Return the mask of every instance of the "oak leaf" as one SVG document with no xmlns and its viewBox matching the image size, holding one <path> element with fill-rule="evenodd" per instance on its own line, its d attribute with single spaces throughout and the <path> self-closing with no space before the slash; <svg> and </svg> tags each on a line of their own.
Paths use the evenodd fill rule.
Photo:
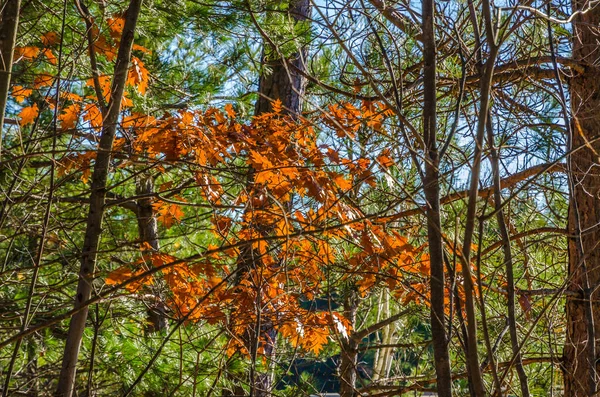
<svg viewBox="0 0 600 397">
<path fill-rule="evenodd" d="M 109 274 L 105 280 L 106 285 L 117 285 L 127 281 L 132 278 L 142 275 L 144 272 L 141 270 L 137 271 L 133 271 L 127 267 L 123 266 L 109 273 Z M 136 281 L 132 281 L 126 284 L 125 287 L 128 291 L 132 293 L 136 292 L 141 289 L 143 285 L 148 285 L 152 284 L 153 280 L 152 276 L 145 276 Z"/>
<path fill-rule="evenodd" d="M 88 121 L 93 128 L 97 130 L 100 130 L 103 124 L 103 119 L 102 114 L 100 110 L 96 104 L 87 104 L 84 110 L 84 117 L 83 115 L 84 120 Z"/>
<path fill-rule="evenodd" d="M 149 78 L 148 75 L 148 71 L 145 67 L 144 63 L 140 59 L 136 57 L 132 57 L 132 66 L 128 72 L 127 84 L 136 87 L 140 94 L 145 94 L 148 86 L 148 82 Z"/>
<path fill-rule="evenodd" d="M 377 160 L 381 167 L 382 167 L 386 169 L 394 165 L 395 163 L 390 157 L 390 149 L 386 149 L 382 151 L 382 152 L 377 158 Z"/>
<path fill-rule="evenodd" d="M 17 103 L 21 103 L 28 97 L 32 94 L 32 89 L 25 88 L 21 86 L 17 85 L 15 85 L 12 90 L 12 94 L 14 98 Z"/>
<path fill-rule="evenodd" d="M 115 40 L 117 41 L 119 40 L 121 35 L 124 28 L 125 20 L 123 17 L 117 15 L 113 18 L 107 18 L 107 22 L 110 32 L 111 37 Z"/>
<path fill-rule="evenodd" d="M 159 202 L 152 205 L 154 209 L 157 213 L 157 220 L 162 223 L 165 227 L 169 228 L 176 222 L 180 221 L 183 217 L 184 213 L 179 205 L 172 203 L 163 202 Z"/>
<path fill-rule="evenodd" d="M 235 118 L 236 114 L 236 113 L 232 105 L 232 104 L 229 103 L 225 105 L 225 111 L 228 116 L 232 119 Z"/>
<path fill-rule="evenodd" d="M 37 89 L 46 86 L 50 86 L 53 84 L 54 78 L 53 76 L 49 74 L 44 73 L 39 75 L 35 78 L 33 83 L 33 87 Z"/>
<path fill-rule="evenodd" d="M 212 222 L 215 227 L 216 231 L 219 236 L 225 236 L 227 235 L 232 224 L 232 219 L 228 217 L 224 216 L 218 216 L 214 218 L 213 217 Z"/>
<path fill-rule="evenodd" d="M 52 50 L 47 48 L 43 50 L 43 53 L 47 59 L 49 63 L 53 65 L 57 65 L 58 61 Z"/>
<path fill-rule="evenodd" d="M 328 342 L 328 336 L 329 332 L 325 329 L 319 329 L 313 328 L 309 334 L 306 338 L 306 342 L 308 346 L 310 351 L 312 351 L 317 356 Z"/>
<path fill-rule="evenodd" d="M 269 159 L 257 151 L 251 150 L 250 153 L 249 159 L 247 160 L 248 164 L 252 165 L 255 169 L 260 170 L 268 169 L 273 168 L 273 165 Z"/>
<path fill-rule="evenodd" d="M 23 126 L 33 123 L 39 113 L 39 109 L 37 104 L 33 104 L 32 106 L 23 108 L 19 114 L 20 121 L 19 122 L 20 125 Z"/>
<path fill-rule="evenodd" d="M 107 103 L 110 99 L 111 89 L 111 81 L 110 76 L 106 75 L 102 75 L 98 77 L 100 88 L 100 89 L 104 98 Z M 92 87 L 94 87 L 94 80 L 95 79 L 91 78 L 87 80 L 86 85 Z"/>
<path fill-rule="evenodd" d="M 152 54 L 152 51 L 148 49 L 147 48 L 137 44 L 133 44 L 133 45 L 132 49 L 138 51 L 148 54 Z"/>
<path fill-rule="evenodd" d="M 31 46 L 28 46 L 24 47 L 15 47 L 14 51 L 14 55 L 15 63 L 20 61 L 22 59 L 28 60 L 30 61 L 34 59 L 39 55 L 40 51 L 41 50 L 37 47 Z"/>
<path fill-rule="evenodd" d="M 337 187 L 343 191 L 347 191 L 351 189 L 353 185 L 352 186 L 352 182 L 347 179 L 342 175 L 338 174 L 337 173 L 334 177 L 333 175 L 333 181 Z"/>
<path fill-rule="evenodd" d="M 71 129 L 75 128 L 79 115 L 81 111 L 81 105 L 77 104 L 73 104 L 64 108 L 62 113 L 57 117 L 61 123 L 61 129 Z"/>
<path fill-rule="evenodd" d="M 276 100 L 271 102 L 273 113 L 278 114 L 279 114 L 282 112 L 283 106 L 282 101 L 279 99 Z"/>
</svg>

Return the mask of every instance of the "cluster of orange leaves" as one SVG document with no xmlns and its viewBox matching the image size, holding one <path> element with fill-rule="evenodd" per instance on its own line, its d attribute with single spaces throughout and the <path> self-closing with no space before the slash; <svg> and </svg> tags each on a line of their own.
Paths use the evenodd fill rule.
<svg viewBox="0 0 600 397">
<path fill-rule="evenodd" d="M 95 86 L 94 78 L 90 77 L 86 82 L 87 89 L 93 93 L 81 95 L 86 89 L 79 87 L 79 93 L 73 92 L 61 92 L 59 104 L 58 121 L 62 130 L 72 130 L 79 126 L 90 127 L 97 132 L 102 126 L 103 115 L 99 100 L 94 90 Z M 42 106 L 53 111 L 56 106 L 56 95 L 48 95 L 56 82 L 56 75 L 45 72 L 40 72 L 35 75 L 31 84 L 25 87 L 21 85 L 13 85 L 12 90 L 12 96 L 16 102 L 21 104 L 35 93 L 39 94 L 39 99 L 35 99 L 31 105 L 23 107 L 18 116 L 20 125 L 25 126 L 33 123 L 38 117 Z M 40 37 L 41 46 L 15 47 L 15 63 L 23 61 L 38 62 L 42 64 L 43 70 L 47 70 L 47 64 L 57 67 L 58 61 L 55 51 L 61 40 L 57 32 L 47 32 Z M 107 29 L 101 30 L 97 24 L 93 24 L 92 35 L 95 39 L 94 50 L 97 56 L 103 57 L 110 62 L 115 60 L 124 24 L 124 18 L 117 16 L 106 20 Z M 145 95 L 148 87 L 150 77 L 143 61 L 137 56 L 133 56 L 127 78 L 127 85 L 133 88 L 141 95 Z M 110 74 L 104 74 L 97 77 L 97 82 L 105 103 L 110 102 L 111 90 L 111 79 Z M 131 108 L 133 104 L 128 91 L 120 104 L 122 109 Z M 133 49 L 140 53 L 151 53 L 145 47 L 135 44 Z"/>
<path fill-rule="evenodd" d="M 427 299 L 425 278 L 430 270 L 422 247 L 413 247 L 406 238 L 382 224 L 369 221 L 346 197 L 365 184 L 376 187 L 377 179 L 373 171 L 377 164 L 384 170 L 394 165 L 390 151 L 380 152 L 376 165 L 368 158 L 349 159 L 329 145 L 317 145 L 318 128 L 330 128 L 340 137 L 355 139 L 360 128 L 380 129 L 391 112 L 382 103 L 366 102 L 357 107 L 349 103 L 331 105 L 317 120 L 295 119 L 283 114 L 281 102 L 273 102 L 273 111 L 256 116 L 249 124 L 240 122 L 232 105 L 219 109 L 196 110 L 186 109 L 160 115 L 133 113 L 131 97 L 126 95 L 122 102 L 121 135 L 112 149 L 120 154 L 121 168 L 143 157 L 166 163 L 184 162 L 190 166 L 203 200 L 220 207 L 245 208 L 239 213 L 232 210 L 214 211 L 212 222 L 216 236 L 228 250 L 210 247 L 210 254 L 197 261 L 187 261 L 143 246 L 138 260 L 111 272 L 106 279 L 108 285 L 123 284 L 133 294 L 161 277 L 170 289 L 169 305 L 176 315 L 187 320 L 224 324 L 232 336 L 228 350 L 248 353 L 245 337 L 259 319 L 276 330 L 293 345 L 318 354 L 331 336 L 350 334 L 351 326 L 341 314 L 304 309 L 301 302 L 321 296 L 327 284 L 326 272 L 333 270 L 345 273 L 343 279 L 354 282 L 362 295 L 383 282 L 407 302 Z M 108 73 L 88 80 L 78 92 L 61 92 L 58 115 L 59 128 L 64 132 L 87 128 L 98 132 L 103 126 L 103 110 L 100 104 L 111 101 L 111 80 Z M 93 50 L 108 61 L 115 59 L 123 24 L 121 17 L 107 19 L 108 30 L 102 33 L 96 24 L 91 34 L 96 38 Z M 53 50 L 61 39 L 50 31 L 40 38 L 42 46 L 17 48 L 16 60 L 33 62 L 42 58 L 52 65 L 58 64 Z M 184 199 L 179 196 L 176 201 L 157 200 L 152 204 L 158 220 L 166 229 L 182 222 L 185 216 Z M 60 172 L 66 174 L 74 170 L 82 173 L 81 180 L 87 184 L 95 150 L 65 156 L 60 163 Z M 14 100 L 22 104 L 36 92 L 50 92 L 56 80 L 54 75 L 43 73 L 36 76 L 29 87 L 13 86 Z M 142 60 L 133 56 L 126 83 L 141 96 L 147 93 L 149 74 Z M 55 109 L 56 95 L 39 95 L 40 100 L 22 108 L 19 116 L 22 127 L 34 123 L 42 108 Z M 222 186 L 222 177 L 229 170 L 229 180 L 236 180 L 238 187 L 233 195 Z M 253 254 L 250 267 L 243 257 L 248 250 Z M 143 54 L 149 51 L 137 44 L 133 49 Z M 268 342 L 265 333 L 259 351 Z M 406 273 L 419 279 L 406 281 Z"/>
<path fill-rule="evenodd" d="M 170 304 L 174 312 L 190 321 L 201 320 L 224 323 L 232 335 L 229 350 L 247 352 L 245 337 L 249 328 L 254 328 L 260 311 L 260 321 L 270 325 L 295 346 L 318 353 L 332 336 L 351 333 L 349 322 L 339 314 L 306 309 L 300 304 L 323 294 L 326 283 L 326 269 L 339 267 L 341 259 L 352 268 L 345 270 L 363 292 L 376 283 L 372 275 L 387 272 L 382 278 L 393 288 L 403 289 L 401 271 L 412 271 L 419 253 L 398 233 L 372 223 L 344 197 L 361 183 L 376 184 L 370 159 L 347 159 L 328 145 L 317 145 L 317 128 L 308 120 L 295 120 L 281 112 L 281 105 L 275 102 L 273 112 L 256 116 L 250 124 L 240 123 L 232 106 L 228 105 L 224 110 L 182 110 L 159 117 L 135 113 L 124 116 L 121 125 L 134 139 L 131 145 L 131 157 L 144 156 L 167 162 L 183 161 L 195 164 L 194 171 L 200 194 L 208 202 L 219 206 L 245 207 L 242 212 L 216 211 L 212 221 L 216 238 L 237 248 L 216 250 L 200 263 L 180 261 L 160 272 L 172 291 Z M 166 228 L 181 220 L 185 211 L 179 205 L 156 201 L 155 211 Z M 156 265 L 156 259 L 148 260 L 147 255 L 136 263 L 109 274 L 107 282 L 117 284 L 144 271 L 142 264 L 149 263 Z M 218 176 L 228 169 L 243 175 L 252 175 L 251 180 L 238 177 L 239 192 L 234 196 L 227 195 Z M 337 245 L 349 240 L 359 252 L 345 257 Z M 246 250 L 252 250 L 252 265 L 240 270 L 246 240 Z M 358 116 L 363 125 L 369 122 L 368 116 L 361 112 Z M 145 283 L 138 280 L 129 290 L 136 291 Z M 322 119 L 335 119 L 336 115 L 323 115 Z M 293 201 L 305 203 L 295 210 Z M 164 254 L 155 254 L 155 258 L 167 258 Z M 231 266 L 237 267 L 236 274 L 232 274 Z"/>
</svg>

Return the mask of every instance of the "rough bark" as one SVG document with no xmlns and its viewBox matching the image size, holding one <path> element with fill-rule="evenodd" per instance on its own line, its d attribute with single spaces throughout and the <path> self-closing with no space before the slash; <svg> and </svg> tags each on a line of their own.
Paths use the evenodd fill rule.
<svg viewBox="0 0 600 397">
<path fill-rule="evenodd" d="M 451 397 L 451 389 L 452 385 L 446 328 L 444 297 L 445 293 L 444 258 L 443 251 L 440 212 L 439 158 L 436 135 L 437 131 L 436 120 L 437 116 L 436 107 L 436 48 L 434 28 L 434 0 L 422 0 L 422 28 L 424 55 L 424 79 L 423 131 L 425 146 L 425 168 L 424 191 L 427 202 L 426 216 L 428 221 L 427 228 L 430 261 L 431 319 L 432 337 L 437 383 L 438 395 L 442 397 Z"/>
<path fill-rule="evenodd" d="M 259 85 L 259 97 L 255 105 L 255 115 L 272 111 L 271 102 L 275 100 L 280 100 L 286 113 L 296 117 L 301 114 L 303 98 L 307 83 L 306 75 L 306 59 L 308 52 L 308 48 L 302 48 L 288 59 L 282 59 L 280 53 L 273 46 L 266 44 L 263 53 L 263 61 L 266 66 L 266 72 L 260 76 Z M 307 20 L 310 15 L 311 3 L 307 0 L 290 0 L 289 14 L 295 23 Z"/>
<path fill-rule="evenodd" d="M 154 192 L 154 183 L 153 179 L 150 175 L 142 174 L 137 177 L 136 184 L 136 194 L 141 197 L 137 202 L 137 212 L 136 212 L 140 242 L 148 244 L 144 247 L 144 251 L 154 252 L 158 252 L 160 248 L 157 221 L 152 204 L 152 196 Z M 149 306 L 147 312 L 147 322 L 146 331 L 149 333 L 154 333 L 168 328 L 168 322 L 165 314 L 166 308 L 160 297 L 160 293 L 156 290 L 154 294 L 156 298 Z"/>
<path fill-rule="evenodd" d="M 597 202 L 600 197 L 600 95 L 600 82 L 596 66 L 600 60 L 600 53 L 598 25 L 600 21 L 600 7 L 596 6 L 589 10 L 576 16 L 573 26 L 573 59 L 587 65 L 583 72 L 573 77 L 570 82 L 571 107 L 573 118 L 570 148 L 577 151 L 568 158 L 570 187 L 569 236 L 568 249 L 569 253 L 568 290 L 574 292 L 576 296 L 568 295 L 566 304 L 567 320 L 567 331 L 563 363 L 565 396 L 595 396 L 598 390 L 597 344 L 599 332 L 600 306 L 597 302 L 595 290 L 600 280 L 600 250 L 598 246 L 600 239 L 600 207 Z M 589 7 L 589 1 L 572 1 L 573 12 L 585 10 Z"/>
<path fill-rule="evenodd" d="M 125 18 L 125 23 L 118 51 L 108 110 L 104 120 L 92 178 L 89 208 L 81 260 L 78 283 L 74 305 L 75 310 L 83 308 L 71 317 L 69 328 L 56 395 L 60 397 L 71 397 L 75 387 L 75 378 L 78 356 L 88 314 L 86 303 L 92 295 L 92 285 L 99 243 L 102 230 L 102 224 L 106 194 L 106 186 L 113 144 L 130 61 L 135 29 L 140 11 L 142 0 L 131 0 Z"/>
<path fill-rule="evenodd" d="M 2 150 L 2 134 L 4 126 L 4 119 L 10 86 L 13 59 L 19 19 L 19 15 L 21 0 L 7 0 L 2 2 L 2 19 L 0 23 L 0 159 Z"/>
</svg>

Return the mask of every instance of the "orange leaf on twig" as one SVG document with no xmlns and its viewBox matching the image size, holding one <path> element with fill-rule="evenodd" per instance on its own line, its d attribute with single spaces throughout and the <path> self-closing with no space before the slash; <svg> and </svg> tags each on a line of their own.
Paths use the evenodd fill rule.
<svg viewBox="0 0 600 397">
<path fill-rule="evenodd" d="M 33 123 L 39 113 L 39 109 L 37 104 L 33 104 L 32 106 L 23 108 L 19 115 L 18 115 L 20 119 L 19 124 L 22 126 Z"/>
</svg>

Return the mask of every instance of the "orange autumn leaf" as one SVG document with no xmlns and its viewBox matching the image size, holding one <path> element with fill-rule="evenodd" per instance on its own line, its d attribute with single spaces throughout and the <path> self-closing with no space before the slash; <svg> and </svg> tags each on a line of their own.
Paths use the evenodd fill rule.
<svg viewBox="0 0 600 397">
<path fill-rule="evenodd" d="M 128 92 L 124 92 L 121 103 L 121 109 L 124 109 L 133 107 L 133 102 L 129 97 L 129 96 Z"/>
<path fill-rule="evenodd" d="M 53 65 L 57 65 L 58 62 L 56 57 L 52 51 L 53 50 L 48 49 L 44 49 L 43 52 L 43 53 L 49 62 Z"/>
<path fill-rule="evenodd" d="M 276 100 L 271 102 L 273 113 L 278 114 L 279 114 L 282 112 L 283 106 L 282 101 L 279 99 Z"/>
<path fill-rule="evenodd" d="M 73 104 L 64 108 L 63 107 L 63 112 L 57 117 L 61 123 L 61 129 L 71 129 L 75 128 L 79 115 L 81 111 L 81 105 L 77 104 Z"/>
<path fill-rule="evenodd" d="M 175 222 L 179 222 L 183 217 L 184 213 L 180 206 L 176 204 L 164 202 L 160 202 L 155 204 L 154 202 L 153 207 L 157 214 L 157 220 L 163 224 L 167 228 L 171 227 Z"/>
<path fill-rule="evenodd" d="M 54 78 L 53 76 L 49 74 L 44 73 L 39 75 L 35 78 L 33 83 L 33 87 L 37 89 L 42 88 L 40 87 L 50 86 L 53 84 Z"/>
<path fill-rule="evenodd" d="M 21 59 L 30 60 L 36 59 L 40 52 L 40 48 L 32 46 L 27 46 L 25 47 L 15 47 L 14 51 L 14 55 L 15 63 L 20 61 Z"/>
<path fill-rule="evenodd" d="M 130 68 L 128 73 L 127 84 L 136 87 L 140 94 L 145 94 L 148 86 L 148 72 L 144 65 L 142 61 L 136 57 L 132 57 L 132 67 Z"/>
<path fill-rule="evenodd" d="M 107 22 L 110 32 L 111 37 L 116 41 L 118 41 L 119 40 L 123 30 L 125 22 L 124 18 L 120 16 L 116 16 L 113 18 L 107 18 Z"/>
<path fill-rule="evenodd" d="M 102 94 L 104 98 L 107 103 L 110 99 L 111 89 L 111 81 L 110 76 L 106 75 L 102 75 L 98 77 L 98 80 Z M 95 79 L 91 78 L 86 81 L 86 85 L 95 88 L 94 85 L 94 80 Z"/>
<path fill-rule="evenodd" d="M 215 226 L 215 230 L 219 236 L 223 236 L 227 235 L 232 224 L 232 219 L 228 217 L 224 216 L 218 216 L 212 219 L 213 226 L 214 225 Z"/>
<path fill-rule="evenodd" d="M 351 181 L 347 179 L 342 175 L 337 174 L 333 177 L 333 181 L 336 186 L 343 191 L 347 191 L 351 189 L 353 185 Z"/>
<path fill-rule="evenodd" d="M 377 158 L 378 163 L 384 168 L 388 168 L 395 164 L 395 163 L 390 157 L 391 154 L 389 149 L 386 149 L 382 151 L 382 152 Z"/>
<path fill-rule="evenodd" d="M 103 119 L 102 114 L 100 110 L 96 104 L 87 104 L 84 110 L 84 114 L 83 118 L 90 123 L 90 124 L 94 129 L 98 130 L 102 127 L 103 123 Z"/>
<path fill-rule="evenodd" d="M 41 36 L 41 40 L 43 45 L 46 47 L 52 46 L 58 43 L 59 41 L 59 36 L 56 32 L 50 31 Z"/>
<path fill-rule="evenodd" d="M 91 178 L 91 170 L 89 167 L 81 169 L 82 173 L 82 174 L 80 178 L 83 184 L 87 184 L 89 181 L 90 176 Z"/>
<path fill-rule="evenodd" d="M 94 47 L 97 52 L 104 55 L 108 61 L 112 62 L 116 58 L 117 54 L 117 47 L 109 43 L 105 37 L 99 34 L 96 27 L 94 31 L 94 37 L 98 37 L 94 43 Z"/>
<path fill-rule="evenodd" d="M 228 116 L 233 119 L 236 115 L 236 113 L 234 109 L 232 104 L 229 103 L 225 105 L 225 111 Z"/>
<path fill-rule="evenodd" d="M 61 92 L 61 97 L 62 99 L 66 99 L 72 101 L 81 101 L 82 99 L 83 98 L 79 95 L 74 93 L 66 92 Z"/>
<path fill-rule="evenodd" d="M 329 334 L 328 330 L 318 329 L 312 329 L 309 336 L 305 338 L 306 340 L 306 347 L 316 355 L 318 355 L 324 347 L 328 342 L 328 334 Z"/>
<path fill-rule="evenodd" d="M 12 90 L 12 94 L 14 98 L 17 103 L 21 103 L 28 97 L 32 94 L 32 89 L 25 88 L 21 86 L 17 85 L 15 85 Z"/>
<path fill-rule="evenodd" d="M 256 170 L 260 170 L 269 169 L 273 168 L 273 165 L 269 159 L 258 152 L 251 149 L 250 154 L 247 163 L 253 166 Z"/>
<path fill-rule="evenodd" d="M 18 115 L 20 119 L 19 123 L 22 127 L 23 126 L 33 123 L 39 113 L 39 109 L 37 104 L 33 104 L 32 106 L 23 108 L 19 115 Z"/>
<path fill-rule="evenodd" d="M 133 45 L 132 49 L 138 51 L 148 54 L 152 54 L 152 51 L 142 46 L 137 44 L 133 44 Z"/>
<path fill-rule="evenodd" d="M 133 271 L 126 267 L 121 267 L 109 273 L 109 274 L 105 280 L 106 285 L 117 285 L 126 282 L 132 278 L 139 276 L 144 273 L 141 271 Z M 144 285 L 151 285 L 153 280 L 152 276 L 145 276 L 136 281 L 132 281 L 125 285 L 125 289 L 132 293 L 136 292 Z"/>
<path fill-rule="evenodd" d="M 129 269 L 125 267 L 121 267 L 109 273 L 109 274 L 105 280 L 106 285 L 116 285 L 122 282 L 123 282 L 132 276 L 133 272 Z"/>
</svg>

